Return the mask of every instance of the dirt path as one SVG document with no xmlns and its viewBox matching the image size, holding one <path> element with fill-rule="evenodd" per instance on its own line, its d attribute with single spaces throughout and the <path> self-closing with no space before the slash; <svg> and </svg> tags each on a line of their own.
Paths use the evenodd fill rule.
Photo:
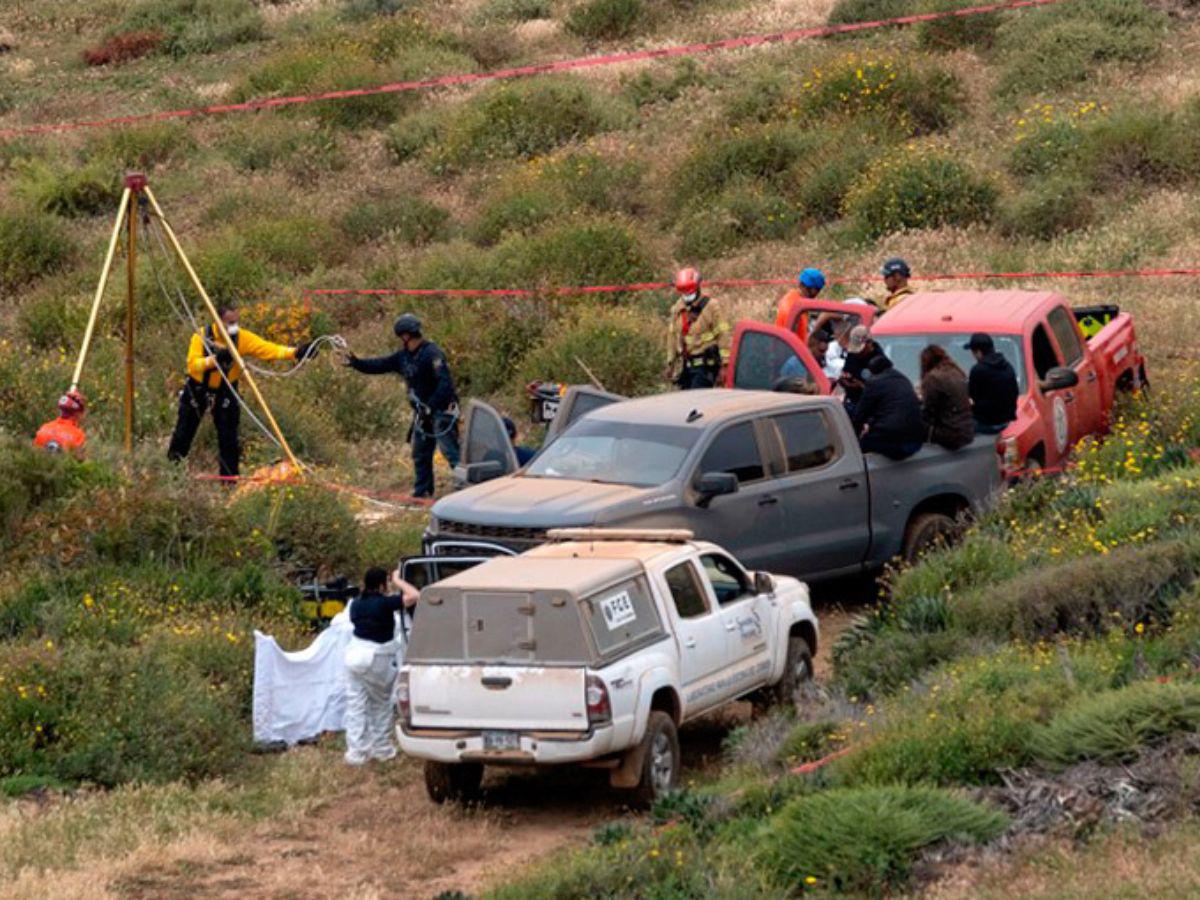
<svg viewBox="0 0 1200 900">
<path fill-rule="evenodd" d="M 107 886 L 117 897 L 185 900 L 252 896 L 271 898 L 433 898 L 442 892 L 457 891 L 472 894 L 563 847 L 584 845 L 597 825 L 634 814 L 608 786 L 604 772 L 573 769 L 528 773 L 501 771 L 487 775 L 484 804 L 471 810 L 432 804 L 426 797 L 419 763 L 407 760 L 347 773 L 335 748 L 330 746 L 302 748 L 293 752 L 321 754 L 344 789 L 293 820 L 260 825 L 227 837 L 193 836 L 157 848 L 154 855 L 130 861 Z M 741 704 L 686 726 L 681 741 L 685 754 L 685 781 L 717 770 L 721 743 L 730 728 L 747 720 L 750 704 Z M 818 679 L 829 678 L 829 647 L 855 611 L 821 606 L 822 644 L 817 659 Z"/>
</svg>

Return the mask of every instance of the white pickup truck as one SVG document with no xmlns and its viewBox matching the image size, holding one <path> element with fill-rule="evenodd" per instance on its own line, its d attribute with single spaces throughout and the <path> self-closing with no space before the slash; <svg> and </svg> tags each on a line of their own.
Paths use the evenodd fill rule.
<svg viewBox="0 0 1200 900">
<path fill-rule="evenodd" d="M 574 763 L 609 769 L 613 787 L 635 789 L 639 800 L 646 803 L 678 786 L 681 764 L 677 727 L 683 722 L 747 695 L 775 702 L 794 702 L 801 683 L 811 678 L 819 631 L 804 582 L 745 570 L 727 552 L 684 531 L 551 530 L 548 543 L 515 557 L 497 557 L 423 589 L 398 686 L 398 739 L 405 754 L 424 759 L 428 795 L 436 801 L 469 799 L 479 791 L 485 765 L 542 765 Z"/>
</svg>

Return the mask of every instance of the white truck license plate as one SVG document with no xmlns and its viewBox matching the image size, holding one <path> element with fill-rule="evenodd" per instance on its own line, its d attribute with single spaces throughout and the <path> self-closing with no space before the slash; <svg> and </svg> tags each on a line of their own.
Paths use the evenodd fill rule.
<svg viewBox="0 0 1200 900">
<path fill-rule="evenodd" d="M 482 731 L 483 750 L 495 750 L 499 751 L 519 749 L 519 733 L 512 731 Z"/>
<path fill-rule="evenodd" d="M 547 400 L 541 405 L 542 420 L 546 422 L 552 421 L 557 415 L 559 407 L 559 400 Z"/>
</svg>

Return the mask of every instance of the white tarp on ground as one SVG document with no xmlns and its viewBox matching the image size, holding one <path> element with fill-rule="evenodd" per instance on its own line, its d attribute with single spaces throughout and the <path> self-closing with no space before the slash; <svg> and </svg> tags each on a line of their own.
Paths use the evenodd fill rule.
<svg viewBox="0 0 1200 900">
<path fill-rule="evenodd" d="M 345 653 L 353 635 L 348 606 L 317 637 L 309 647 L 293 652 L 282 651 L 274 637 L 255 631 L 255 661 L 253 695 L 253 732 L 255 742 L 286 742 L 289 746 L 327 731 L 343 731 L 347 687 Z M 397 653 L 402 663 L 403 649 Z M 401 634 L 398 620 L 397 634 Z"/>
</svg>

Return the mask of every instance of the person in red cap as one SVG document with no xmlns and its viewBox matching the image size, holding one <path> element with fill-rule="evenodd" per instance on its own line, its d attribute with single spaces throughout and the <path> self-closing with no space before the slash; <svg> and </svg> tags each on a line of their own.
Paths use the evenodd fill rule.
<svg viewBox="0 0 1200 900">
<path fill-rule="evenodd" d="M 665 378 L 684 390 L 715 387 L 722 368 L 728 359 L 729 327 L 718 302 L 703 295 L 700 272 L 694 268 L 685 268 L 678 272 L 675 279 L 675 289 L 680 297 L 671 309 L 667 351 L 667 364 Z"/>
<path fill-rule="evenodd" d="M 80 425 L 86 409 L 86 400 L 77 390 L 72 390 L 61 396 L 58 403 L 59 417 L 41 426 L 35 436 L 35 446 L 56 452 L 79 450 L 83 447 L 87 438 Z"/>
</svg>

